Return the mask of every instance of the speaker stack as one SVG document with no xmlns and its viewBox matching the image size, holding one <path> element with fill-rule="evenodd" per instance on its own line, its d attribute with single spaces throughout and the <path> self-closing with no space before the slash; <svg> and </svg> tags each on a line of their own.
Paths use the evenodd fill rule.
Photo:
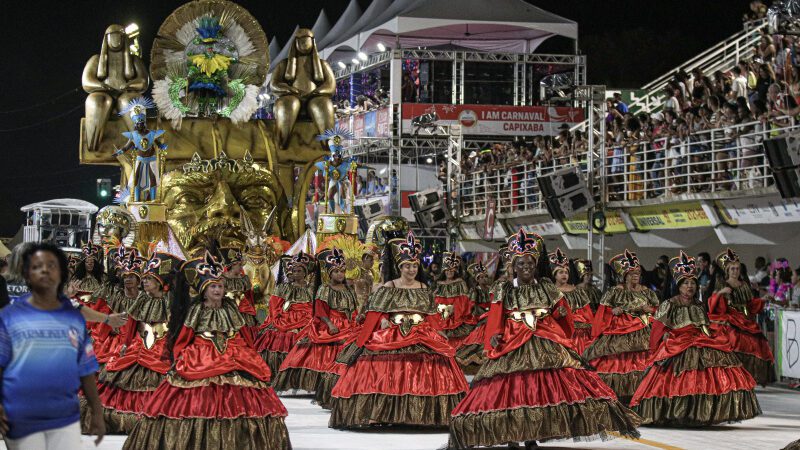
<svg viewBox="0 0 800 450">
<path fill-rule="evenodd" d="M 447 223 L 447 213 L 441 192 L 435 188 L 422 191 L 409 195 L 409 202 L 417 223 L 424 228 L 433 228 Z"/>
<path fill-rule="evenodd" d="M 544 175 L 540 175 L 538 179 L 540 190 L 549 213 L 555 220 L 562 220 L 573 217 L 579 213 L 584 212 L 594 206 L 594 200 L 589 192 L 583 175 L 577 167 L 569 167 Z"/>
<path fill-rule="evenodd" d="M 765 140 L 763 143 L 765 156 L 769 165 L 777 188 L 782 198 L 791 199 L 800 197 L 800 134 L 793 133 L 779 136 L 773 139 Z"/>
</svg>

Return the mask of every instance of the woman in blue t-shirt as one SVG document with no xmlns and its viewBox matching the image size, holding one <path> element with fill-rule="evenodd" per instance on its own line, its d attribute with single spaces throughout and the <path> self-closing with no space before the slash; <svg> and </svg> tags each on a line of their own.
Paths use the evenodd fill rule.
<svg viewBox="0 0 800 450">
<path fill-rule="evenodd" d="M 97 434 L 96 445 L 103 439 L 105 428 L 94 376 L 98 366 L 83 317 L 61 293 L 68 279 L 67 258 L 61 250 L 52 244 L 33 244 L 22 253 L 22 273 L 31 292 L 0 312 L 0 374 L 2 378 L 0 417 L 0 431 L 9 450 L 25 449 L 70 450 L 82 448 L 80 435 L 78 390 L 82 389 L 92 410 L 92 434 Z"/>
</svg>

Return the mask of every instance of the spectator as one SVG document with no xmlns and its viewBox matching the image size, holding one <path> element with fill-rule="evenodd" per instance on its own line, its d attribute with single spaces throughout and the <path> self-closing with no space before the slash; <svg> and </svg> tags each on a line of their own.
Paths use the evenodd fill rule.
<svg viewBox="0 0 800 450">
<path fill-rule="evenodd" d="M 790 281 L 791 282 L 791 286 L 789 298 L 789 308 L 800 308 L 800 266 L 799 266 L 793 270 Z"/>
<path fill-rule="evenodd" d="M 80 437 L 78 389 L 82 389 L 91 409 L 91 433 L 98 435 L 95 444 L 99 444 L 106 432 L 95 377 L 98 368 L 84 319 L 61 292 L 67 282 L 67 256 L 53 244 L 33 244 L 22 253 L 22 272 L 31 292 L 0 312 L 0 366 L 2 370 L 2 410 L 0 414 L 0 429 L 10 450 L 19 449 L 75 450 L 83 448 Z"/>
<path fill-rule="evenodd" d="M 629 108 L 627 104 L 623 102 L 621 92 L 617 92 L 613 94 L 614 106 L 617 111 L 621 114 L 624 115 L 629 113 Z"/>
<path fill-rule="evenodd" d="M 755 270 L 753 274 L 749 276 L 749 280 L 752 285 L 756 286 L 766 284 L 766 280 L 768 280 L 769 276 L 766 258 L 762 256 L 757 256 L 754 262 L 754 268 Z"/>
<path fill-rule="evenodd" d="M 748 94 L 747 79 L 743 73 L 740 66 L 735 66 L 732 70 L 733 74 L 732 89 L 732 94 L 734 98 L 742 97 L 746 98 Z"/>
</svg>

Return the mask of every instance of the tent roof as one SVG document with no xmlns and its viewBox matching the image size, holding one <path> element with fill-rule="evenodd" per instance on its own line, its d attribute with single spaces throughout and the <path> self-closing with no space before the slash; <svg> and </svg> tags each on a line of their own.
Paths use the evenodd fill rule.
<svg viewBox="0 0 800 450">
<path fill-rule="evenodd" d="M 315 39 L 319 49 L 323 48 L 330 43 L 338 36 L 349 31 L 362 14 L 362 11 L 358 4 L 358 0 L 350 0 L 350 2 L 345 10 L 333 26 L 324 37 L 320 39 Z"/>
<path fill-rule="evenodd" d="M 41 208 L 57 209 L 74 210 L 82 212 L 94 213 L 98 211 L 98 207 L 92 203 L 77 199 L 55 199 L 31 204 L 22 207 L 21 211 L 26 212 L 34 209 Z"/>
<path fill-rule="evenodd" d="M 274 71 L 275 68 L 279 62 L 287 57 L 289 50 L 294 42 L 294 36 L 300 28 L 298 24 L 298 26 L 296 26 L 291 35 L 279 53 L 272 57 L 270 65 L 270 72 Z"/>
<path fill-rule="evenodd" d="M 314 34 L 314 39 L 316 40 L 324 38 L 331 29 L 331 25 L 327 15 L 324 9 L 322 9 L 315 23 L 311 29 Z"/>
<path fill-rule="evenodd" d="M 273 59 L 280 53 L 281 47 L 276 36 L 275 35 L 270 42 L 269 47 L 269 54 L 271 59 Z"/>
<path fill-rule="evenodd" d="M 366 12 L 348 33 L 333 40 L 333 44 L 326 46 L 322 52 L 323 58 L 328 58 L 336 51 L 358 51 L 383 42 L 392 48 L 398 40 L 401 47 L 453 45 L 487 51 L 502 51 L 524 53 L 532 52 L 543 40 L 556 35 L 577 39 L 578 33 L 577 23 L 554 14 L 520 0 L 460 0 L 455 8 L 450 0 L 394 0 L 389 8 L 382 8 L 379 14 L 365 19 Z M 374 0 L 368 11 L 381 0 Z"/>
</svg>

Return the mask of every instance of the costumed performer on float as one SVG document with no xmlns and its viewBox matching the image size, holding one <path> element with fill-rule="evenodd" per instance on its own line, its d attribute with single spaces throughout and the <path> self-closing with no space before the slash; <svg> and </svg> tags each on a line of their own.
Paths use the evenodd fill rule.
<svg viewBox="0 0 800 450">
<path fill-rule="evenodd" d="M 132 429 L 153 393 L 163 380 L 170 368 L 171 362 L 166 346 L 169 317 L 172 295 L 170 289 L 171 281 L 183 261 L 179 258 L 170 254 L 156 251 L 144 266 L 142 274 L 143 295 L 138 296 L 128 310 L 129 318 L 123 333 L 124 341 L 119 354 L 111 357 L 98 377 L 100 398 L 103 405 L 107 429 L 109 433 L 129 433 Z"/>
<path fill-rule="evenodd" d="M 311 323 L 313 315 L 314 286 L 308 282 L 309 273 L 314 263 L 313 257 L 302 251 L 295 255 L 282 255 L 276 287 L 269 301 L 269 316 L 259 330 L 259 334 L 256 340 L 256 348 L 270 368 L 273 374 L 277 375 L 284 360 L 297 341 L 299 333 L 302 329 Z"/>
<path fill-rule="evenodd" d="M 708 300 L 709 319 L 711 320 L 711 328 L 719 332 L 727 334 L 733 346 L 733 350 L 759 385 L 765 386 L 776 380 L 774 358 L 767 339 L 754 317 L 764 308 L 764 300 L 754 297 L 747 279 L 741 276 L 741 266 L 738 255 L 732 249 L 728 249 L 717 256 L 716 260 L 724 276 L 713 280 L 714 284 L 711 289 L 713 293 Z"/>
<path fill-rule="evenodd" d="M 743 367 L 733 350 L 727 333 L 710 330 L 710 323 L 703 306 L 697 299 L 697 284 L 695 260 L 681 251 L 679 256 L 669 262 L 679 294 L 662 303 L 653 318 L 650 346 L 651 350 L 650 366 L 642 382 L 637 389 L 631 401 L 632 408 L 642 417 L 645 424 L 684 427 L 706 426 L 749 419 L 762 414 L 754 391 L 756 381 Z"/>
<path fill-rule="evenodd" d="M 185 262 L 175 281 L 176 286 L 170 320 L 168 348 L 174 362 L 172 369 L 145 406 L 143 416 L 130 433 L 123 449 L 174 450 L 192 448 L 215 450 L 240 449 L 290 449 L 291 445 L 284 420 L 288 412 L 268 384 L 271 372 L 255 350 L 248 334 L 242 332 L 245 322 L 235 302 L 224 295 L 223 266 L 207 251 L 206 256 Z M 199 294 L 195 297 L 190 296 L 189 287 Z"/>
<path fill-rule="evenodd" d="M 132 201 L 136 202 L 145 201 L 152 201 L 156 200 L 157 187 L 160 183 L 161 173 L 159 157 L 166 152 L 167 146 L 162 139 L 165 130 L 151 130 L 146 127 L 147 109 L 155 107 L 155 103 L 150 99 L 143 96 L 130 102 L 120 115 L 130 114 L 135 130 L 122 133 L 128 140 L 124 146 L 115 152 L 113 156 L 120 156 L 131 150 L 135 150 L 136 155 L 128 184 L 128 189 L 132 196 Z"/>
<path fill-rule="evenodd" d="M 67 296 L 71 298 L 74 307 L 80 311 L 87 323 L 87 328 L 91 336 L 96 329 L 102 324 L 109 325 L 113 328 L 123 327 L 127 319 L 125 313 L 118 314 L 111 312 L 107 305 L 99 303 L 96 295 L 102 287 L 105 280 L 105 271 L 102 263 L 103 255 L 103 248 L 90 242 L 82 246 L 81 255 L 70 259 L 74 261 L 75 267 L 66 290 Z"/>
<path fill-rule="evenodd" d="M 512 255 L 513 280 L 496 284 L 492 289 L 490 310 L 486 330 L 486 361 L 479 370 L 466 397 L 452 412 L 449 447 L 458 448 L 524 443 L 526 448 L 536 448 L 536 441 L 571 438 L 575 439 L 608 438 L 613 431 L 626 436 L 638 437 L 637 427 L 641 419 L 618 401 L 615 394 L 579 356 L 572 346 L 573 318 L 567 301 L 549 279 L 542 275 L 548 273 L 548 260 L 544 242 L 540 236 L 520 230 L 509 238 L 508 250 Z"/>
<path fill-rule="evenodd" d="M 455 352 L 441 331 L 435 328 L 438 315 L 431 291 L 421 279 L 420 258 L 421 246 L 409 231 L 407 238 L 390 241 L 384 249 L 383 268 L 387 282 L 371 295 L 366 306 L 366 317 L 355 342 L 347 345 L 340 355 L 340 360 L 347 360 L 349 365 L 332 390 L 332 410 L 329 424 L 331 428 L 345 429 L 389 425 L 403 425 L 443 427 L 448 425 L 452 408 L 463 398 L 468 387 L 465 377 L 454 359 Z"/>
<path fill-rule="evenodd" d="M 320 201 L 318 193 L 322 190 L 320 186 L 320 175 L 324 180 L 324 200 L 327 213 L 337 213 L 336 208 L 338 203 L 340 213 L 347 214 L 352 212 L 347 206 L 347 193 L 352 192 L 357 164 L 353 158 L 343 158 L 342 153 L 343 148 L 342 141 L 355 139 L 353 133 L 348 130 L 337 128 L 327 130 L 316 137 L 318 141 L 327 141 L 331 154 L 326 160 L 314 164 L 317 169 L 315 184 L 315 204 Z"/>
<path fill-rule="evenodd" d="M 572 312 L 574 323 L 574 331 L 572 337 L 573 344 L 578 353 L 582 354 L 593 340 L 591 331 L 594 314 L 592 310 L 589 291 L 582 287 L 577 287 L 569 282 L 573 271 L 569 260 L 559 247 L 554 252 L 549 254 L 550 265 L 556 288 L 565 296 Z"/>
<path fill-rule="evenodd" d="M 592 337 L 596 340 L 584 351 L 583 356 L 596 368 L 599 375 L 614 391 L 620 399 L 627 404 L 641 381 L 648 362 L 649 353 L 650 317 L 660 303 L 656 293 L 641 284 L 641 266 L 635 253 L 626 250 L 610 259 L 610 264 L 621 285 L 614 286 L 605 293 L 595 314 L 592 326 Z"/>
<path fill-rule="evenodd" d="M 357 298 L 354 289 L 348 286 L 346 278 L 346 262 L 343 252 L 334 247 L 321 250 L 317 255 L 318 264 L 326 271 L 327 279 L 317 290 L 313 308 L 314 316 L 310 324 L 301 331 L 298 341 L 290 351 L 281 366 L 280 371 L 273 385 L 277 391 L 300 389 L 315 393 L 315 401 L 325 409 L 330 409 L 332 388 L 346 369 L 346 364 L 336 361 L 336 357 L 344 347 L 345 340 L 349 339 L 357 327 L 355 320 L 358 310 Z"/>
</svg>

